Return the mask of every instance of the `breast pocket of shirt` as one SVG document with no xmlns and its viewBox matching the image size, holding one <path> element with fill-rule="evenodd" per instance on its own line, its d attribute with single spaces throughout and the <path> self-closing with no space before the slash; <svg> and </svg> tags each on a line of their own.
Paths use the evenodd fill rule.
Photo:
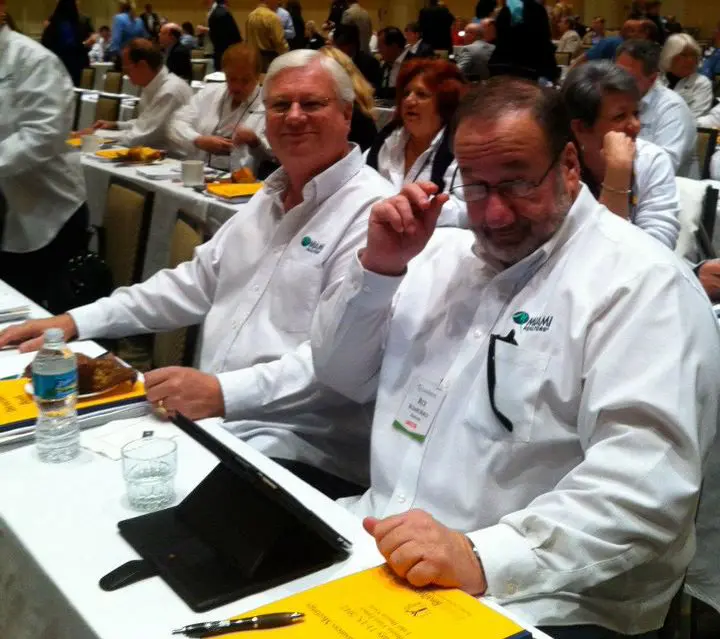
<svg viewBox="0 0 720 639">
<path fill-rule="evenodd" d="M 550 358 L 547 354 L 526 349 L 516 345 L 497 340 L 495 344 L 494 363 L 495 384 L 493 389 L 488 379 L 482 393 L 474 393 L 468 405 L 468 410 L 465 420 L 470 427 L 480 431 L 489 439 L 497 441 L 522 442 L 529 442 L 533 440 L 534 423 L 543 385 L 546 381 Z M 488 357 L 487 367 L 492 367 L 492 363 Z"/>
<path fill-rule="evenodd" d="M 301 333 L 309 334 L 313 316 L 321 294 L 323 274 L 322 266 L 318 264 L 312 264 L 291 259 L 281 262 L 274 277 L 276 281 L 271 293 L 271 319 L 274 325 L 283 331 L 294 334 Z"/>
</svg>

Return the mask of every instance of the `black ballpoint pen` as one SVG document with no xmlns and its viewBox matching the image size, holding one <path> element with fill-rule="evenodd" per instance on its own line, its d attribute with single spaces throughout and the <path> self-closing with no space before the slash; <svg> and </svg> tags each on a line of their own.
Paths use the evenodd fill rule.
<svg viewBox="0 0 720 639">
<path fill-rule="evenodd" d="M 258 630 L 276 628 L 290 625 L 303 620 L 305 613 L 293 612 L 273 613 L 238 619 L 192 624 L 173 631 L 172 635 L 182 635 L 193 638 L 199 638 L 212 637 L 230 633 L 248 630 Z"/>
</svg>

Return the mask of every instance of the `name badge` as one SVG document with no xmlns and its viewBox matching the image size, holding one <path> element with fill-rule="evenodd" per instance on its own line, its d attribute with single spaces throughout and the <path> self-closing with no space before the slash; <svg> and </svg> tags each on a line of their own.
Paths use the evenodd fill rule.
<svg viewBox="0 0 720 639">
<path fill-rule="evenodd" d="M 446 394 L 438 385 L 423 378 L 417 377 L 412 380 L 397 416 L 393 423 L 394 427 L 402 431 L 415 440 L 420 442 L 424 441 L 434 421 Z"/>
</svg>

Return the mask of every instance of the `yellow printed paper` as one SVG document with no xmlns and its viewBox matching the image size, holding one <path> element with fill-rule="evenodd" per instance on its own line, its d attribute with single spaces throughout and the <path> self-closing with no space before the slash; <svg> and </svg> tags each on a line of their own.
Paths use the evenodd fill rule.
<svg viewBox="0 0 720 639">
<path fill-rule="evenodd" d="M 248 197 L 253 195 L 259 191 L 262 187 L 262 183 L 254 183 L 250 184 L 240 183 L 211 183 L 206 186 L 208 192 L 219 197 L 231 199 L 241 197 Z"/>
<path fill-rule="evenodd" d="M 530 639 L 531 635 L 520 626 L 462 591 L 447 589 L 414 589 L 396 579 L 385 565 L 335 581 L 238 616 L 238 618 L 275 612 L 300 612 L 305 614 L 304 620 L 291 626 L 262 631 L 262 636 L 294 639 Z M 229 638 L 247 639 L 247 633 L 240 632 L 223 635 Z"/>
</svg>

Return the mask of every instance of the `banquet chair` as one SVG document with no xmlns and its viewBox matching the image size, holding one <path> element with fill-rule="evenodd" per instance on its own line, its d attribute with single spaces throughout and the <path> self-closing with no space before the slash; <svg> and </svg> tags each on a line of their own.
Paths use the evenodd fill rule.
<svg viewBox="0 0 720 639">
<path fill-rule="evenodd" d="M 207 71 L 207 62 L 204 60 L 192 60 L 192 80 L 197 81 L 203 81 Z"/>
<path fill-rule="evenodd" d="M 571 52 L 555 52 L 555 59 L 557 64 L 563 66 L 569 66 L 571 63 Z"/>
<path fill-rule="evenodd" d="M 697 140 L 696 147 L 701 169 L 700 179 L 710 179 L 710 170 L 712 158 L 717 146 L 718 134 L 718 129 L 698 127 L 697 132 Z"/>
<path fill-rule="evenodd" d="M 123 75 L 121 72 L 113 71 L 108 71 L 104 78 L 103 91 L 107 93 L 120 94 L 122 89 Z"/>
<path fill-rule="evenodd" d="M 95 121 L 104 120 L 112 122 L 116 122 L 119 120 L 121 99 L 120 96 L 112 96 L 100 94 L 98 97 L 95 110 Z"/>
<path fill-rule="evenodd" d="M 205 52 L 201 49 L 192 49 L 191 52 L 191 59 L 204 59 L 206 56 Z"/>
<path fill-rule="evenodd" d="M 192 366 L 199 329 L 198 325 L 162 333 L 158 333 L 154 337 L 152 356 L 153 366 L 157 368 L 169 366 Z M 175 268 L 180 264 L 192 259 L 195 249 L 209 239 L 208 230 L 202 222 L 187 215 L 179 210 L 171 238 L 168 268 Z"/>
<path fill-rule="evenodd" d="M 79 88 L 90 90 L 94 87 L 95 76 L 96 70 L 91 67 L 82 69 Z"/>
<path fill-rule="evenodd" d="M 701 181 L 687 178 L 677 177 L 676 184 L 680 208 L 679 220 L 680 224 L 680 232 L 675 250 L 678 255 L 692 263 L 696 263 L 703 259 L 715 258 L 715 252 L 712 243 L 717 212 L 718 190 Z"/>
</svg>

